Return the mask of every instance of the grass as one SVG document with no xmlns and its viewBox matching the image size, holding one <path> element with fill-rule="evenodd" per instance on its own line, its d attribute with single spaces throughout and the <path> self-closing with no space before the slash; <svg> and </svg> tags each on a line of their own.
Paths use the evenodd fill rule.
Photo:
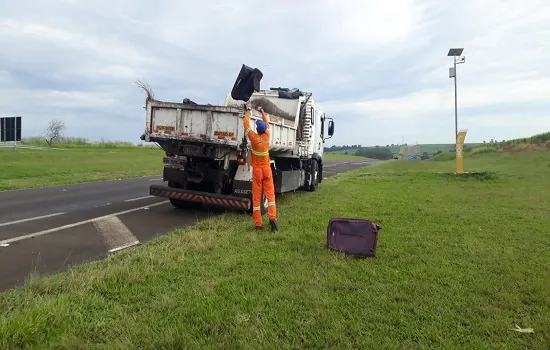
<svg viewBox="0 0 550 350">
<path fill-rule="evenodd" d="M 226 349 L 295 348 L 438 348 L 547 349 L 550 342 L 550 254 L 550 221 L 549 204 L 550 151 L 531 151 L 520 153 L 482 153 L 465 159 L 466 171 L 480 171 L 483 175 L 458 178 L 451 174 L 453 161 L 395 161 L 325 180 L 317 192 L 291 194 L 279 199 L 280 232 L 276 235 L 253 232 L 251 218 L 235 214 L 226 214 L 200 223 L 195 227 L 169 234 L 144 245 L 54 276 L 33 279 L 25 286 L 0 295 L 0 348 L 79 349 L 89 348 L 136 349 L 222 348 Z M 369 218 L 382 225 L 376 259 L 353 259 L 325 250 L 327 221 L 338 216 Z M 513 332 L 516 324 L 523 328 L 533 327 L 535 334 Z"/>
<path fill-rule="evenodd" d="M 151 175 L 159 174 L 162 170 L 162 152 L 159 148 L 139 147 L 130 147 L 108 148 L 87 146 L 89 147 L 75 147 L 62 150 L 44 150 L 0 148 L 0 164 L 2 164 L 2 174 L 0 178 L 0 191 L 16 189 L 47 186 L 81 182 L 85 182 Z"/>
<path fill-rule="evenodd" d="M 57 148 L 126 148 L 132 148 L 141 147 L 145 145 L 149 146 L 150 144 L 140 144 L 136 145 L 130 142 L 112 141 L 102 140 L 98 142 L 92 142 L 85 138 L 79 137 L 63 137 L 60 141 L 56 141 L 51 144 L 51 147 Z M 25 145 L 29 145 L 43 147 L 50 147 L 47 143 L 45 139 L 40 137 L 29 137 L 22 140 L 21 144 Z"/>
</svg>

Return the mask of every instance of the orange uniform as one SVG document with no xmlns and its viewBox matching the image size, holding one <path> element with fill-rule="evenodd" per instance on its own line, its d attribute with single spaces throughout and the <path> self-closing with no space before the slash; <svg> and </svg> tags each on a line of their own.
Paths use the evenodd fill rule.
<svg viewBox="0 0 550 350">
<path fill-rule="evenodd" d="M 252 181 L 252 193 L 253 215 L 254 225 L 258 228 L 262 227 L 261 207 L 262 189 L 268 201 L 268 213 L 272 230 L 276 229 L 276 214 L 275 193 L 269 154 L 270 138 L 270 131 L 268 117 L 262 109 L 262 118 L 267 127 L 264 133 L 258 134 L 250 128 L 250 113 L 247 109 L 244 116 L 244 125 L 245 133 L 251 141 L 251 155 L 250 164 L 253 168 Z"/>
</svg>

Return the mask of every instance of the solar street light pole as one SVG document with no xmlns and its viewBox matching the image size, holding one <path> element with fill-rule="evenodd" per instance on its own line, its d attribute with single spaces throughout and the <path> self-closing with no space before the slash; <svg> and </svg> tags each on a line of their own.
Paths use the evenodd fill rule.
<svg viewBox="0 0 550 350">
<path fill-rule="evenodd" d="M 457 72 L 456 68 L 457 64 L 465 63 L 465 56 L 461 56 L 464 49 L 462 48 L 451 48 L 449 51 L 447 56 L 453 57 L 453 67 L 449 69 L 449 78 L 454 78 L 454 101 L 455 107 L 454 105 L 455 119 L 455 134 L 454 138 L 456 145 L 456 140 L 458 133 L 457 110 Z"/>
</svg>

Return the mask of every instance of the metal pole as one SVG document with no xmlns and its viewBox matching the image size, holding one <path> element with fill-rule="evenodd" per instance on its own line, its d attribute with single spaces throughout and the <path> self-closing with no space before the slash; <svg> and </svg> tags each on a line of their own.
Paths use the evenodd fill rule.
<svg viewBox="0 0 550 350">
<path fill-rule="evenodd" d="M 456 60 L 456 55 L 454 58 L 454 83 L 455 103 L 455 144 L 456 146 L 456 142 L 458 133 L 457 114 L 457 72 L 456 65 L 457 67 Z"/>
<path fill-rule="evenodd" d="M 17 117 L 14 117 L 14 150 L 17 146 Z"/>
</svg>

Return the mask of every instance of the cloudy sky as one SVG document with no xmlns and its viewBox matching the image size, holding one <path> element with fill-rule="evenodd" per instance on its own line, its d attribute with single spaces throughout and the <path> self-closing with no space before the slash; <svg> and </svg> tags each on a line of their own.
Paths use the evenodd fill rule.
<svg viewBox="0 0 550 350">
<path fill-rule="evenodd" d="M 447 143 L 454 141 L 454 83 L 447 75 L 453 60 L 446 56 L 449 47 L 465 47 L 466 63 L 458 66 L 459 129 L 468 128 L 467 142 L 522 137 L 550 130 L 550 69 L 544 66 L 550 61 L 550 2 L 542 0 L 389 0 L 299 0 L 256 1 L 246 0 L 158 0 L 149 2 L 134 0 L 0 0 L 0 116 L 22 115 L 24 119 L 24 136 L 41 135 L 52 117 L 66 121 L 68 135 L 89 138 L 138 142 L 144 128 L 144 94 L 133 84 L 136 79 L 146 80 L 153 88 L 157 99 L 177 102 L 186 97 L 201 103 L 222 104 L 242 64 L 260 68 L 264 74 L 261 87 L 286 86 L 313 92 L 322 109 L 336 121 L 336 134 L 327 144 L 355 144 L 370 145 L 406 142 Z"/>
</svg>

